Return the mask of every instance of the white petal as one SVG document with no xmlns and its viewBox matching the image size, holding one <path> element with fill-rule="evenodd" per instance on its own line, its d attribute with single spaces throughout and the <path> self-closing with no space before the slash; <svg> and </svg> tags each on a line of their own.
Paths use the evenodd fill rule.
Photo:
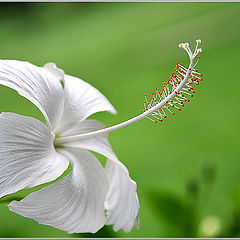
<svg viewBox="0 0 240 240">
<path fill-rule="evenodd" d="M 138 217 L 139 209 L 139 204 L 138 197 L 136 192 L 137 188 L 136 183 L 130 178 L 127 170 L 125 166 L 117 164 L 108 159 L 106 167 L 106 173 L 107 173 L 110 185 L 110 189 L 106 198 L 105 207 L 107 211 L 107 220 L 106 225 L 114 225 L 113 229 L 116 231 L 120 230 L 121 228 L 126 232 L 130 232 L 134 225 L 135 219 L 138 228 L 139 226 L 139 215 Z"/>
<path fill-rule="evenodd" d="M 64 110 L 63 115 L 57 130 L 58 132 L 62 132 L 62 129 L 66 129 L 71 127 L 73 125 L 82 121 L 94 113 L 102 111 L 108 111 L 114 114 L 117 112 L 104 95 L 102 94 L 95 88 L 88 83 L 78 78 L 65 74 L 64 79 L 64 89 L 65 97 Z"/>
<path fill-rule="evenodd" d="M 51 181 L 62 175 L 68 166 L 68 161 L 61 155 L 54 150 L 53 143 L 53 137 L 54 137 L 48 127 L 38 120 L 30 117 L 26 117 L 12 113 L 2 113 L 0 116 L 0 197 L 10 194 L 25 188 L 29 188 L 37 185 Z"/>
<path fill-rule="evenodd" d="M 105 223 L 104 201 L 109 188 L 106 174 L 103 168 L 97 159 L 89 152 L 85 150 L 74 149 L 62 150 L 59 152 L 72 161 L 73 169 L 71 173 L 57 182 L 29 195 L 24 199 L 19 202 L 13 201 L 9 206 L 10 210 L 24 216 L 35 220 L 42 224 L 49 225 L 71 233 L 90 232 L 94 233 L 102 227 Z"/>
<path fill-rule="evenodd" d="M 64 71 L 61 69 L 57 67 L 55 63 L 46 63 L 44 66 L 44 68 L 51 72 L 58 80 L 59 81 L 63 80 L 64 78 Z"/>
<path fill-rule="evenodd" d="M 102 123 L 96 120 L 91 119 L 87 119 L 80 123 L 75 125 L 71 128 L 61 133 L 60 137 L 73 136 L 79 134 L 89 133 L 90 132 L 105 128 L 105 125 Z M 73 145 L 77 144 L 75 143 L 77 142 L 73 142 Z M 70 145 L 72 145 L 71 143 Z"/>
<path fill-rule="evenodd" d="M 138 226 L 138 219 L 139 205 L 138 198 L 136 190 L 136 183 L 130 178 L 129 173 L 127 169 L 117 158 L 112 150 L 107 138 L 107 135 L 103 134 L 94 137 L 71 142 L 64 144 L 67 146 L 77 147 L 79 148 L 86 149 L 97 152 L 107 157 L 108 161 L 106 169 L 106 172 L 108 176 L 110 187 L 107 198 L 106 202 L 107 216 L 107 224 L 114 224 L 114 230 L 117 231 L 122 228 L 125 232 L 129 232 L 134 225 L 135 220 Z M 65 133 L 65 136 L 85 133 L 86 132 L 95 131 L 104 127 L 104 125 L 97 121 L 93 120 L 85 120 L 80 124 L 75 126 L 71 129 Z"/>
<path fill-rule="evenodd" d="M 36 105 L 40 110 L 43 114 L 46 119 L 47 123 L 54 129 L 62 113 L 64 101 L 64 93 L 61 85 L 57 78 L 47 70 L 41 67 L 36 66 L 27 62 L 23 62 L 14 60 L 0 60 L 0 84 L 4 85 L 13 89 Z"/>
</svg>

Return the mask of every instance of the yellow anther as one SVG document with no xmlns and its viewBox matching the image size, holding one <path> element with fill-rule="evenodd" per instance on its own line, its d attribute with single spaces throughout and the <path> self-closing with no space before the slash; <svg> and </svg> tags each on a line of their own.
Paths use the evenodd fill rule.
<svg viewBox="0 0 240 240">
<path fill-rule="evenodd" d="M 197 51 L 198 51 L 199 54 L 200 52 L 201 54 L 202 50 L 200 47 Z"/>
<path fill-rule="evenodd" d="M 198 39 L 196 41 L 198 44 L 202 42 L 200 41 L 202 40 Z"/>
<path fill-rule="evenodd" d="M 186 43 L 184 44 L 186 48 L 187 47 L 189 46 L 189 43 Z"/>
<path fill-rule="evenodd" d="M 180 43 L 179 46 L 179 48 L 182 48 L 183 47 L 183 43 Z"/>
</svg>

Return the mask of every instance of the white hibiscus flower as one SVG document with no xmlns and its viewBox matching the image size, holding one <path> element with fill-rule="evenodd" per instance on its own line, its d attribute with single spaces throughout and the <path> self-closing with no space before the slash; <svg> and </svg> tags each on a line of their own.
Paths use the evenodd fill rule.
<svg viewBox="0 0 240 240">
<path fill-rule="evenodd" d="M 67 75 L 53 64 L 47 64 L 44 68 L 35 66 L 29 63 L 12 60 L 0 60 L 0 84 L 13 88 L 21 95 L 27 98 L 41 110 L 47 122 L 47 126 L 36 119 L 12 113 L 1 113 L 0 118 L 0 197 L 13 193 L 25 188 L 30 188 L 56 179 L 68 168 L 69 162 L 72 166 L 72 172 L 57 182 L 30 194 L 21 201 L 14 201 L 9 204 L 9 209 L 23 216 L 34 219 L 40 223 L 52 226 L 71 233 L 90 232 L 96 232 L 105 224 L 114 224 L 113 230 L 117 231 L 122 228 L 125 232 L 129 232 L 138 218 L 139 205 L 136 190 L 136 184 L 129 176 L 128 170 L 117 158 L 112 150 L 107 138 L 107 133 L 92 137 L 60 144 L 55 143 L 57 138 L 87 133 L 104 128 L 103 124 L 95 120 L 85 120 L 91 114 L 101 111 L 108 111 L 112 113 L 116 113 L 115 109 L 99 91 L 89 84 L 78 78 Z M 99 153 L 107 157 L 107 163 L 105 169 L 89 150 Z M 61 84 L 60 79 L 64 81 L 64 89 Z"/>
<path fill-rule="evenodd" d="M 101 111 L 108 111 L 112 113 L 116 113 L 115 109 L 99 91 L 89 84 L 78 78 L 67 75 L 53 63 L 46 64 L 43 68 L 35 66 L 29 63 L 12 60 L 0 60 L 0 83 L 13 89 L 36 105 L 44 115 L 47 125 L 36 119 L 12 113 L 1 113 L 0 118 L 0 198 L 25 188 L 29 188 L 52 181 L 62 175 L 70 163 L 72 167 L 71 173 L 60 180 L 30 194 L 21 201 L 14 201 L 9 204 L 9 209 L 23 216 L 34 219 L 40 223 L 52 226 L 71 233 L 95 232 L 105 225 L 113 225 L 114 232 L 122 229 L 127 233 L 133 228 L 135 221 L 138 227 L 139 202 L 136 190 L 136 184 L 129 176 L 128 170 L 117 158 L 113 152 L 107 138 L 108 133 L 126 126 L 146 117 L 155 122 L 162 121 L 167 117 L 167 113 L 174 114 L 170 108 L 180 110 L 195 92 L 193 84 L 198 85 L 203 76 L 195 68 L 198 61 L 194 62 L 195 58 L 201 50 L 197 45 L 202 41 L 198 40 L 195 50 L 191 52 L 188 43 L 178 45 L 188 53 L 190 63 L 188 69 L 178 62 L 171 77 L 164 84 L 161 93 L 157 88 L 148 101 L 145 96 L 144 109 L 141 114 L 129 120 L 106 129 L 103 124 L 95 120 L 86 119 L 92 114 Z M 107 161 L 105 169 L 95 157 L 88 150 L 96 152 L 106 157 Z M 63 81 L 63 88 L 60 81 Z"/>
</svg>

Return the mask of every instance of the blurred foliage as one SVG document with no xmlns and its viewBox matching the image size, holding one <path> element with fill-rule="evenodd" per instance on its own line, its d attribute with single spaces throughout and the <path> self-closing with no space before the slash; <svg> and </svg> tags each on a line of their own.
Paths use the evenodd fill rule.
<svg viewBox="0 0 240 240">
<path fill-rule="evenodd" d="M 240 189 L 239 134 L 239 95 L 236 91 L 240 86 L 238 78 L 240 47 L 240 7 L 239 3 L 114 3 L 33 3 L 0 3 L 0 20 L 1 40 L 0 51 L 2 59 L 12 59 L 25 60 L 41 66 L 47 62 L 55 62 L 69 74 L 80 77 L 98 88 L 112 103 L 119 112 L 115 117 L 107 113 L 99 113 L 92 116 L 109 126 L 129 118 L 139 113 L 142 107 L 144 93 L 150 94 L 153 89 L 160 86 L 169 77 L 177 60 L 187 65 L 187 56 L 183 50 L 177 48 L 178 43 L 189 41 L 192 48 L 197 38 L 201 38 L 203 52 L 198 68 L 204 75 L 206 80 L 197 89 L 197 95 L 182 111 L 162 124 L 156 125 L 147 120 L 142 120 L 134 125 L 110 134 L 109 138 L 113 148 L 119 158 L 128 168 L 131 176 L 137 183 L 140 202 L 140 230 L 134 228 L 129 234 L 122 231 L 115 233 L 109 225 L 95 234 L 69 234 L 10 212 L 6 206 L 13 199 L 20 199 L 38 188 L 31 190 L 24 190 L 0 200 L 0 237 L 184 237 L 202 237 L 209 233 L 213 237 L 240 237 Z M 9 88 L 0 86 L 0 111 L 10 111 L 44 120 L 39 110 L 28 101 Z M 216 228 L 216 232 L 207 232 L 206 224 Z"/>
<path fill-rule="evenodd" d="M 190 179 L 186 184 L 186 189 L 184 197 L 181 197 L 175 194 L 167 192 L 161 192 L 156 189 L 150 192 L 152 203 L 156 210 L 157 215 L 161 220 L 163 225 L 166 225 L 166 236 L 170 234 L 174 237 L 199 237 L 198 232 L 199 219 L 200 203 L 200 199 L 202 196 L 200 189 L 201 181 L 194 179 Z"/>
<path fill-rule="evenodd" d="M 165 235 L 178 238 L 181 237 L 183 238 L 190 237 L 194 238 L 199 237 L 240 237 L 240 226 L 239 189 L 232 194 L 232 198 L 235 208 L 230 213 L 231 219 L 225 229 L 221 229 L 221 226 L 219 218 L 215 216 L 207 216 L 201 219 L 201 212 L 207 203 L 207 200 L 211 193 L 209 190 L 215 182 L 216 170 L 213 164 L 209 164 L 202 166 L 202 176 L 196 179 L 192 179 L 186 183 L 186 190 L 185 195 L 183 198 L 172 193 L 166 192 L 162 192 L 156 189 L 149 192 L 150 200 L 157 216 L 165 227 Z"/>
</svg>

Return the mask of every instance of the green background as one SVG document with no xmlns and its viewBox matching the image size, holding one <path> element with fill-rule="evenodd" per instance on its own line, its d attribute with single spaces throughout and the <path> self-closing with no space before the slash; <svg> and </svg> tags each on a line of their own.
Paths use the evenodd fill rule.
<svg viewBox="0 0 240 240">
<path fill-rule="evenodd" d="M 71 235 L 48 226 L 41 225 L 30 219 L 24 218 L 9 211 L 5 204 L 12 199 L 25 196 L 29 191 L 25 190 L 0 200 L 0 237 L 205 237 L 240 237 L 240 192 L 239 95 L 240 80 L 239 76 L 240 52 L 240 3 L 36 3 L 6 4 L 0 3 L 0 58 L 5 59 L 25 60 L 41 66 L 48 62 L 54 62 L 67 73 L 81 78 L 98 88 L 110 101 L 119 112 L 116 116 L 106 113 L 99 113 L 92 116 L 109 126 L 128 119 L 138 114 L 142 108 L 145 93 L 149 94 L 167 80 L 174 68 L 177 61 L 189 64 L 186 53 L 177 47 L 179 43 L 189 41 L 191 48 L 195 47 L 195 40 L 201 38 L 203 52 L 197 68 L 204 74 L 204 81 L 196 89 L 197 93 L 193 100 L 174 116 L 168 118 L 163 124 L 155 124 L 146 119 L 110 134 L 109 138 L 113 149 L 119 158 L 128 167 L 131 177 L 137 182 L 140 205 L 140 230 L 135 228 L 127 234 L 122 231 L 115 233 L 109 225 L 95 234 L 75 234 Z M 0 111 L 14 112 L 44 120 L 39 110 L 28 101 L 9 88 L 0 86 Z M 204 224 L 213 228 L 219 225 L 218 230 L 212 233 L 202 230 Z M 213 226 L 205 221 L 214 216 Z"/>
</svg>

